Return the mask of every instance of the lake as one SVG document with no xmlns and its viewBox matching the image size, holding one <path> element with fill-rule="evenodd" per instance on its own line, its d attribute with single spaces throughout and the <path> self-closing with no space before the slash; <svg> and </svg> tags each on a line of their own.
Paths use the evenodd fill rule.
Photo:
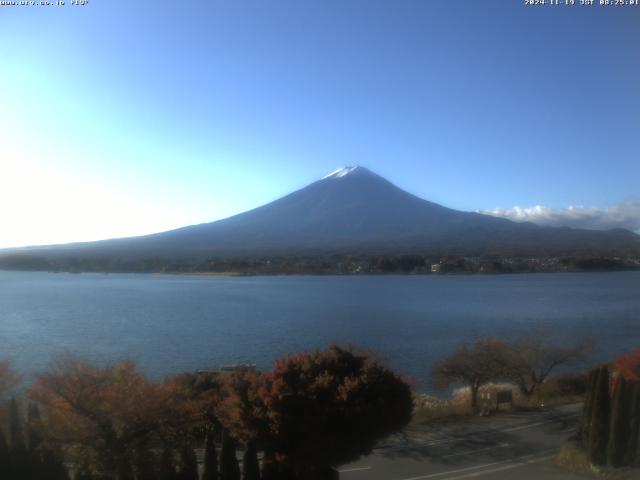
<svg viewBox="0 0 640 480">
<path fill-rule="evenodd" d="M 154 376 L 233 363 L 256 363 L 260 369 L 269 369 L 273 359 L 286 354 L 326 346 L 332 342 L 349 343 L 378 352 L 391 367 L 415 377 L 421 390 L 430 389 L 429 378 L 432 363 L 462 342 L 481 337 L 513 337 L 535 329 L 544 329 L 560 340 L 574 340 L 587 335 L 598 339 L 598 349 L 594 360 L 605 359 L 640 345 L 640 272 L 449 276 L 322 276 L 234 277 L 113 274 L 64 274 L 0 271 L 0 358 L 10 357 L 18 369 L 28 375 L 46 368 L 53 355 L 63 352 L 85 356 L 99 362 L 125 358 L 137 360 L 144 370 Z"/>
</svg>

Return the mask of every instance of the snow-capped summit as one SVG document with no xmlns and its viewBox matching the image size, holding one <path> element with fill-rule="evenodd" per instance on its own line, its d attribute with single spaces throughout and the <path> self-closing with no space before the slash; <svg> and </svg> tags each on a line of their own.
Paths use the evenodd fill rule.
<svg viewBox="0 0 640 480">
<path fill-rule="evenodd" d="M 357 166 L 348 166 L 340 168 L 323 177 L 323 179 L 332 178 L 341 178 L 346 176 L 353 172 L 357 171 L 358 170 L 363 170 L 363 167 Z"/>
</svg>

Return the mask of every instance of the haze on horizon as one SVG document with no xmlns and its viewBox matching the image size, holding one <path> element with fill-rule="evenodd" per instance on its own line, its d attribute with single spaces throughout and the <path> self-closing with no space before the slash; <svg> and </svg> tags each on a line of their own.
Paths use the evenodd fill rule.
<svg viewBox="0 0 640 480">
<path fill-rule="evenodd" d="M 640 8 L 580 7 L 532 8 L 518 2 L 364 1 L 192 2 L 181 8 L 167 2 L 93 1 L 83 7 L 1 7 L 0 40 L 6 47 L 1 55 L 0 124 L 0 248 L 140 235 L 223 218 L 265 204 L 346 165 L 362 164 L 409 192 L 449 207 L 557 226 L 640 229 L 640 196 L 636 182 L 640 175 L 640 62 L 638 56 Z"/>
</svg>

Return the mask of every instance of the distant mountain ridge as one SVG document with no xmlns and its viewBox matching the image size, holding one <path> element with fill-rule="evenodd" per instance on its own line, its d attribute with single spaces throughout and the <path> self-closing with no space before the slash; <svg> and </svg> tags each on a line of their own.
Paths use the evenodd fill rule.
<svg viewBox="0 0 640 480">
<path fill-rule="evenodd" d="M 640 236 L 626 230 L 602 231 L 544 227 L 528 223 L 518 223 L 505 219 L 477 213 L 457 211 L 422 199 L 399 188 L 380 176 L 361 166 L 341 168 L 310 185 L 263 206 L 222 220 L 144 236 L 56 246 L 30 247 L 28 253 L 49 257 L 70 256 L 85 258 L 108 257 L 135 259 L 156 257 L 194 260 L 212 257 L 249 257 L 275 255 L 324 255 L 334 253 L 384 253 L 397 254 L 426 252 L 448 254 L 480 255 L 498 251 L 515 255 L 560 254 L 580 252 L 640 252 Z"/>
</svg>

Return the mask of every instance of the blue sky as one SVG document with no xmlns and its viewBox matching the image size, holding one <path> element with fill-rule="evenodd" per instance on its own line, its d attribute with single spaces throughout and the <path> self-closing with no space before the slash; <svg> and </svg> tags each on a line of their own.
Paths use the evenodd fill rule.
<svg viewBox="0 0 640 480">
<path fill-rule="evenodd" d="M 529 212 L 531 220 L 555 217 L 555 223 L 572 220 L 562 212 L 591 212 L 603 222 L 592 225 L 606 227 L 611 211 L 626 219 L 621 225 L 640 229 L 640 54 L 640 7 L 524 6 L 522 1 L 327 0 L 319 1 L 199 1 L 187 2 L 92 0 L 85 6 L 45 7 L 0 7 L 0 219 L 0 247 L 135 235 L 218 219 L 269 202 L 344 165 L 363 164 L 412 193 L 457 209 L 489 211 L 507 216 Z"/>
</svg>

